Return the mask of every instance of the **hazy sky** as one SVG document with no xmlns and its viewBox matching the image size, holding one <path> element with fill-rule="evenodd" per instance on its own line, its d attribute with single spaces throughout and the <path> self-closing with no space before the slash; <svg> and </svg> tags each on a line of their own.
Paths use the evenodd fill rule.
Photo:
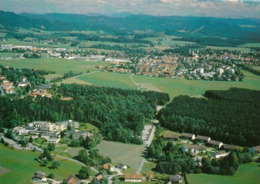
<svg viewBox="0 0 260 184">
<path fill-rule="evenodd" d="M 161 15 L 201 16 L 220 17 L 251 17 L 260 18 L 260 0 L 0 0 L 0 9 L 4 11 L 10 11 L 18 13 L 26 12 L 31 13 L 51 13 L 55 12 L 60 13 L 69 13 L 86 14 L 91 13 L 110 14 L 114 14 L 122 12 L 129 12 L 138 14 Z"/>
</svg>

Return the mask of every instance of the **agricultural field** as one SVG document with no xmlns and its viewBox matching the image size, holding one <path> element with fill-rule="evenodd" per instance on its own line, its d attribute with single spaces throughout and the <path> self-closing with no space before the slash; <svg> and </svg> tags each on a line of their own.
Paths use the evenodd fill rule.
<svg viewBox="0 0 260 184">
<path fill-rule="evenodd" d="M 126 164 L 132 168 L 136 170 L 139 166 L 143 157 L 142 156 L 143 152 L 145 151 L 145 147 L 144 145 L 140 145 L 126 144 L 117 142 L 105 141 L 104 140 L 97 146 L 97 150 L 98 149 L 100 154 L 101 154 L 104 156 L 108 156 L 112 159 L 112 163 L 117 164 L 120 162 Z"/>
<path fill-rule="evenodd" d="M 246 47 L 241 47 L 243 46 L 239 47 L 228 47 L 214 46 L 206 46 L 206 48 L 209 48 L 217 50 L 224 50 L 235 51 L 239 51 L 247 53 L 251 52 L 251 49 Z"/>
<path fill-rule="evenodd" d="M 10 66 L 16 68 L 23 68 L 36 69 L 50 71 L 54 71 L 58 74 L 63 75 L 63 74 L 68 72 L 71 70 L 76 73 L 85 73 L 88 71 L 94 71 L 98 70 L 95 67 L 99 65 L 103 65 L 104 66 L 108 65 L 107 63 L 102 61 L 98 62 L 77 61 L 73 61 L 65 59 L 53 58 L 41 58 L 37 59 L 31 59 L 13 60 L 3 61 L 5 60 L 0 60 L 0 65 L 6 66 Z"/>
<path fill-rule="evenodd" d="M 191 174 L 187 176 L 189 183 L 190 184 L 208 184 L 210 180 L 210 184 L 259 184 L 260 182 L 260 164 L 258 163 L 247 163 L 249 164 L 245 164 L 241 165 L 237 173 L 233 176 L 210 175 L 204 174 Z"/>
<path fill-rule="evenodd" d="M 0 147 L 0 160 L 1 166 L 11 171 L 0 176 L 0 183 L 10 184 L 17 183 L 23 184 L 26 183 L 31 183 L 31 179 L 36 171 L 42 171 L 46 173 L 48 175 L 49 173 L 53 173 L 56 180 L 61 180 L 65 178 L 70 174 L 77 174 L 81 167 L 82 166 L 78 164 L 67 160 L 56 158 L 54 159 L 59 161 L 60 165 L 61 166 L 57 169 L 50 169 L 47 167 L 41 167 L 38 162 L 37 162 L 33 159 L 40 155 L 36 152 L 26 151 L 19 151 L 11 149 L 8 147 L 6 147 L 1 144 Z"/>
<path fill-rule="evenodd" d="M 9 170 L 5 168 L 0 165 L 0 176 L 4 174 L 9 172 Z"/>
<path fill-rule="evenodd" d="M 246 76 L 242 82 L 233 82 L 215 81 L 195 80 L 177 79 L 159 78 L 143 76 L 133 76 L 133 79 L 138 83 L 150 83 L 161 90 L 163 92 L 165 92 L 169 94 L 171 98 L 181 95 L 185 95 L 196 96 L 204 94 L 206 90 L 226 90 L 232 87 L 244 88 L 251 89 L 260 90 L 260 76 L 257 76 L 249 72 L 245 71 L 243 71 Z"/>
<path fill-rule="evenodd" d="M 101 86 L 118 88 L 129 89 L 135 89 L 136 87 L 132 81 L 130 79 L 130 74 L 124 74 L 105 72 L 96 72 L 98 73 L 93 73 L 89 75 L 86 75 L 78 77 L 77 79 L 85 81 L 90 83 L 94 85 Z"/>
</svg>

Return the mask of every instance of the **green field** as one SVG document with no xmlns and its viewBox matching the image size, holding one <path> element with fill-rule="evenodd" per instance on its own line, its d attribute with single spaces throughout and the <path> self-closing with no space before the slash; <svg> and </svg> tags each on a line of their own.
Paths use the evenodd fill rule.
<svg viewBox="0 0 260 184">
<path fill-rule="evenodd" d="M 15 56 L 20 55 L 20 53 L 8 52 L 0 52 L 0 58 L 3 57 L 11 57 Z"/>
<path fill-rule="evenodd" d="M 186 95 L 195 96 L 204 94 L 206 90 L 226 90 L 232 87 L 244 88 L 251 89 L 260 90 L 260 76 L 257 76 L 249 72 L 245 71 L 243 71 L 246 76 L 243 81 L 244 82 L 231 82 L 215 81 L 195 80 L 177 79 L 159 78 L 143 76 L 133 76 L 133 78 L 136 82 L 141 83 L 151 83 L 162 91 L 168 93 L 171 97 L 175 97 L 181 95 Z"/>
<path fill-rule="evenodd" d="M 233 176 L 224 176 L 216 175 L 198 174 L 191 174 L 187 176 L 189 183 L 190 184 L 237 184 L 260 184 L 260 164 L 258 163 L 248 163 L 250 164 L 245 164 L 241 165 L 237 173 Z"/>
<path fill-rule="evenodd" d="M 103 141 L 96 147 L 103 156 L 108 156 L 112 159 L 112 163 L 117 164 L 120 162 L 121 162 L 128 165 L 132 168 L 137 169 L 142 159 L 142 155 L 145 149 L 145 145 L 141 145 L 125 144 L 121 143 L 108 141 Z"/>
<path fill-rule="evenodd" d="M 97 62 L 77 61 L 73 61 L 65 59 L 51 58 L 40 58 L 38 59 L 33 59 L 13 60 L 7 60 L 9 61 L 0 60 L 0 65 L 6 66 L 10 66 L 16 68 L 22 68 L 39 69 L 49 71 L 54 71 L 58 74 L 62 74 L 66 73 L 71 70 L 76 73 L 84 73 L 88 71 L 93 71 L 98 70 L 94 68 L 99 65 L 107 65 L 107 63 L 103 62 Z"/>
<path fill-rule="evenodd" d="M 78 79 L 89 82 L 90 83 L 99 86 L 111 87 L 127 89 L 132 89 L 136 88 L 134 84 L 130 79 L 130 74 L 111 73 L 109 72 L 97 72 L 99 73 L 95 73 L 87 75 L 82 76 L 77 78 Z"/>
<path fill-rule="evenodd" d="M 38 162 L 33 159 L 39 155 L 40 154 L 36 152 L 26 151 L 19 151 L 11 149 L 8 147 L 6 147 L 1 144 L 0 147 L 0 162 L 1 166 L 11 171 L 0 176 L 0 183 L 7 184 L 18 184 L 31 183 L 31 179 L 36 171 L 42 171 L 46 173 L 48 175 L 49 173 L 53 173 L 56 180 L 61 180 L 65 178 L 70 174 L 74 174 L 78 173 L 78 172 L 81 167 L 82 166 L 78 164 L 67 160 L 54 158 L 59 161 L 60 165 L 61 166 L 57 169 L 50 169 L 46 167 L 41 167 Z"/>
</svg>

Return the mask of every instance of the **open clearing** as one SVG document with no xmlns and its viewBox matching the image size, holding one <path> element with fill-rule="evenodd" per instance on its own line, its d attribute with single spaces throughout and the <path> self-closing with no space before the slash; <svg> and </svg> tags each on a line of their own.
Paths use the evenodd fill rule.
<svg viewBox="0 0 260 184">
<path fill-rule="evenodd" d="M 130 74 L 111 73 L 109 72 L 97 72 L 99 73 L 94 73 L 87 75 L 81 76 L 76 79 L 79 79 L 88 82 L 94 85 L 101 86 L 118 88 L 129 89 L 134 89 L 136 88 L 134 84 L 130 79 Z"/>
<path fill-rule="evenodd" d="M 127 144 L 116 142 L 106 141 L 102 141 L 97 147 L 97 148 L 102 155 L 105 156 L 109 156 L 114 164 L 119 164 L 117 163 L 121 162 L 128 165 L 132 168 L 137 169 L 143 158 L 142 155 L 145 150 L 145 146 L 143 145 L 139 145 Z"/>
<path fill-rule="evenodd" d="M 59 161 L 60 165 L 61 166 L 57 169 L 50 169 L 47 167 L 41 167 L 38 162 L 33 159 L 37 157 L 38 157 L 40 153 L 28 151 L 19 151 L 11 149 L 0 144 L 0 160 L 1 166 L 11 171 L 8 173 L 4 174 L 0 176 L 0 183 L 7 184 L 20 184 L 31 183 L 31 179 L 36 171 L 42 171 L 46 173 L 48 176 L 49 172 L 54 174 L 54 178 L 58 180 L 61 180 L 65 178 L 70 174 L 74 174 L 78 173 L 78 172 L 81 167 L 82 166 L 78 164 L 67 160 L 54 158 Z"/>
<path fill-rule="evenodd" d="M 245 164 L 241 165 L 237 173 L 233 176 L 210 175 L 204 174 L 191 174 L 187 176 L 189 183 L 190 184 L 237 184 L 259 184 L 260 182 L 260 164 L 258 163 L 247 163 L 249 164 Z"/>
</svg>

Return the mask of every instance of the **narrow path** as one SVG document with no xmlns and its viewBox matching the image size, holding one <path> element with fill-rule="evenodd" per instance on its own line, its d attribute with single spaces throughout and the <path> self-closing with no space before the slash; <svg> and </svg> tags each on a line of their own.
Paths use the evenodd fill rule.
<svg viewBox="0 0 260 184">
<path fill-rule="evenodd" d="M 142 170 L 145 160 L 145 158 L 143 158 L 140 164 L 136 173 L 139 174 L 140 174 L 140 173 Z"/>
<path fill-rule="evenodd" d="M 131 74 L 130 77 L 130 79 L 134 84 L 137 88 L 139 91 L 140 87 L 139 89 L 139 84 L 136 83 L 132 77 L 134 74 Z"/>
</svg>

